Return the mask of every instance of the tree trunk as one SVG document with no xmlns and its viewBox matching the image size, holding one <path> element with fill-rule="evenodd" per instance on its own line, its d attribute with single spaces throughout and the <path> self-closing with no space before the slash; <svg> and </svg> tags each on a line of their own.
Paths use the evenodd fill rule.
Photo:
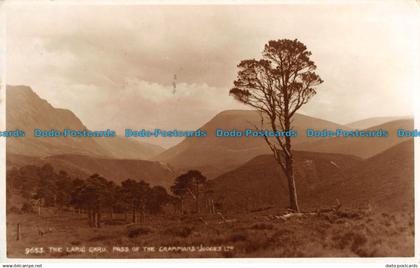
<svg viewBox="0 0 420 268">
<path fill-rule="evenodd" d="M 20 240 L 21 234 L 21 227 L 20 223 L 17 224 L 16 239 L 17 241 Z"/>
<path fill-rule="evenodd" d="M 133 205 L 132 212 L 132 223 L 136 223 L 137 219 L 136 214 L 136 209 Z"/>
<path fill-rule="evenodd" d="M 290 207 L 293 211 L 299 212 L 300 211 L 298 203 L 296 187 L 295 182 L 294 172 L 293 163 L 293 158 L 291 158 L 287 159 L 289 157 L 286 157 L 286 167 L 287 174 L 286 174 L 288 182 L 289 193 Z"/>
<path fill-rule="evenodd" d="M 99 210 L 97 213 L 97 223 L 96 227 L 99 228 L 101 228 L 101 214 Z"/>
<path fill-rule="evenodd" d="M 144 202 L 142 205 L 141 218 L 141 223 L 144 223 L 145 221 L 145 211 L 146 207 Z"/>
<path fill-rule="evenodd" d="M 284 151 L 285 163 L 286 175 L 288 182 L 289 193 L 290 209 L 296 212 L 300 211 L 298 203 L 296 187 L 295 183 L 293 159 L 292 149 L 291 142 L 291 137 L 286 136 L 285 139 L 285 147 L 287 151 L 285 153 Z M 290 118 L 289 120 L 287 116 L 285 122 L 285 131 L 289 131 L 290 129 Z"/>
<path fill-rule="evenodd" d="M 93 227 L 94 223 L 93 217 L 93 213 L 91 209 L 88 209 L 88 222 L 90 227 Z"/>
<path fill-rule="evenodd" d="M 199 194 L 197 194 L 196 199 L 196 212 L 199 213 L 200 213 L 199 198 Z"/>
<path fill-rule="evenodd" d="M 198 215 L 199 211 L 199 184 L 196 178 L 196 199 L 195 197 L 196 205 L 195 203 L 196 207 L 196 212 Z"/>
</svg>

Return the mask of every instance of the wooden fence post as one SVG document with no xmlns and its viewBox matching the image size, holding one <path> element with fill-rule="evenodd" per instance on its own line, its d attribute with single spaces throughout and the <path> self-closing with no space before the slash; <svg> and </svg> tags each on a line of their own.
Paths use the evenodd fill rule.
<svg viewBox="0 0 420 268">
<path fill-rule="evenodd" d="M 20 239 L 20 237 L 21 227 L 19 222 L 17 225 L 16 240 L 19 241 Z"/>
</svg>

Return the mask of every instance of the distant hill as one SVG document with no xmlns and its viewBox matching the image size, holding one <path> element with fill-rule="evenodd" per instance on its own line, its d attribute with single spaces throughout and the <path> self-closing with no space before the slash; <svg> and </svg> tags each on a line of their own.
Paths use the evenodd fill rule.
<svg viewBox="0 0 420 268">
<path fill-rule="evenodd" d="M 317 152 L 333 153 L 350 154 L 364 158 L 368 158 L 386 150 L 397 144 L 412 138 L 398 138 L 396 133 L 399 128 L 406 129 L 414 129 L 414 119 L 403 119 L 401 120 L 392 121 L 384 124 L 369 128 L 366 130 L 374 130 L 381 129 L 389 131 L 389 137 L 358 138 L 350 138 L 342 137 L 326 138 L 305 143 L 297 144 L 293 149 Z"/>
<path fill-rule="evenodd" d="M 216 129 L 230 130 L 234 129 L 238 130 L 255 129 L 255 126 L 260 126 L 260 119 L 259 115 L 256 111 L 246 110 L 228 110 L 220 113 L 200 128 L 207 131 L 208 136 L 204 138 L 187 138 L 175 146 L 165 151 L 152 159 L 168 163 L 178 169 L 183 170 L 194 168 L 201 170 L 208 178 L 213 178 L 229 170 L 233 169 L 250 160 L 256 156 L 269 153 L 270 151 L 267 145 L 262 137 L 227 137 L 219 138 L 215 136 Z M 328 121 L 299 114 L 296 114 L 294 121 L 294 130 L 298 131 L 298 137 L 293 138 L 293 143 L 298 144 L 309 140 L 304 134 L 307 128 L 331 128 L 329 129 L 341 128 L 346 129 L 346 127 Z M 266 125 L 264 128 L 268 130 L 271 128 Z"/>
<path fill-rule="evenodd" d="M 255 210 L 266 207 L 287 207 L 289 201 L 287 181 L 279 165 L 277 164 L 272 155 L 262 155 L 254 158 L 236 169 L 226 173 L 210 181 L 214 199 L 223 204 L 223 208 L 227 210 L 239 211 L 248 210 Z M 314 197 L 325 184 L 341 180 L 346 177 L 346 171 L 360 164 L 362 160 L 356 157 L 346 155 L 319 153 L 305 152 L 297 151 L 295 155 L 295 167 L 296 185 L 298 192 L 298 197 L 301 203 L 302 208 L 307 209 L 318 205 L 312 202 Z"/>
<path fill-rule="evenodd" d="M 65 128 L 79 130 L 83 130 L 88 128 L 71 111 L 54 107 L 34 93 L 30 87 L 24 86 L 7 86 L 6 93 L 7 102 L 6 109 L 6 129 L 13 130 L 18 128 L 26 131 L 26 138 L 7 139 L 7 153 L 42 157 L 59 154 L 79 154 L 109 158 L 132 159 L 148 159 L 160 153 L 164 150 L 162 147 L 120 137 L 110 138 L 66 138 L 62 137 L 48 138 L 36 138 L 32 136 L 33 130 L 37 128 L 49 130 L 54 129 L 61 130 Z"/>
<path fill-rule="evenodd" d="M 351 129 L 366 129 L 389 122 L 398 120 L 407 119 L 411 119 L 411 117 L 407 116 L 390 116 L 388 117 L 376 117 L 360 120 L 346 124 L 347 127 Z"/>
<path fill-rule="evenodd" d="M 77 177 L 84 179 L 93 174 L 97 173 L 117 183 L 129 178 L 137 180 L 143 180 L 153 185 L 161 185 L 165 187 L 171 186 L 176 175 L 171 167 L 162 163 L 143 160 L 117 159 L 96 158 L 84 155 L 55 155 L 42 158 L 30 156 L 11 154 L 7 154 L 6 163 L 8 170 L 14 167 L 18 168 L 27 165 L 32 165 L 41 166 L 47 163 L 51 165 L 58 171 L 63 170 L 73 177 Z"/>
<path fill-rule="evenodd" d="M 334 205 L 337 198 L 345 207 L 365 207 L 370 206 L 383 210 L 401 210 L 412 209 L 414 204 L 414 148 L 413 141 L 409 140 L 395 146 L 371 158 L 364 160 L 347 155 L 307 152 L 296 151 L 296 182 L 300 204 L 303 210 L 310 210 Z M 230 211 L 250 211 L 270 207 L 287 207 L 289 203 L 287 181 L 280 168 L 271 155 L 263 155 L 255 158 L 238 168 L 222 175 L 211 181 L 211 187 L 213 191 L 213 198 L 222 204 L 223 209 Z"/>
<path fill-rule="evenodd" d="M 411 139 L 396 145 L 391 148 L 364 161 L 359 165 L 348 171 L 349 178 L 326 185 L 320 191 L 320 196 L 328 197 L 331 201 L 337 198 L 355 206 L 365 206 L 369 203 L 376 207 L 385 208 L 389 210 L 406 210 L 413 211 L 414 207 L 414 141 Z"/>
</svg>

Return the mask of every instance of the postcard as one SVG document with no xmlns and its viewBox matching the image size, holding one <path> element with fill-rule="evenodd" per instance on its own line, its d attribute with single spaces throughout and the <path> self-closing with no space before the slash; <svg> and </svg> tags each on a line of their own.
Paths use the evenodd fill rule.
<svg viewBox="0 0 420 268">
<path fill-rule="evenodd" d="M 417 267 L 419 256 L 415 241 L 415 145 L 420 135 L 414 119 L 419 112 L 420 30 L 418 1 L 270 2 L 266 3 L 236 2 L 114 2 L 6 1 L 2 6 L 2 70 L 0 143 L 3 154 L 4 238 L 4 260 L 10 264 L 18 260 L 60 260 L 67 262 L 74 260 L 124 259 L 132 261 L 148 259 L 273 259 L 286 262 L 290 259 L 303 259 L 307 264 L 328 258 L 357 261 L 385 259 L 385 264 Z"/>
</svg>

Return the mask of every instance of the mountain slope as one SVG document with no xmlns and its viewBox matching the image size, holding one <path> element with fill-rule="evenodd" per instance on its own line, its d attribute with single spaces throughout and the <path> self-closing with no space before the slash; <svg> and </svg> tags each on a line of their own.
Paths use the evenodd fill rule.
<svg viewBox="0 0 420 268">
<path fill-rule="evenodd" d="M 7 152 L 10 153 L 34 156 L 46 156 L 58 154 L 80 154 L 113 158 L 132 159 L 148 159 L 162 152 L 164 149 L 158 146 L 119 137 L 111 138 L 74 138 L 68 137 L 40 138 L 36 138 L 32 135 L 35 128 L 46 130 L 56 129 L 61 130 L 65 128 L 79 130 L 88 129 L 71 111 L 63 109 L 55 108 L 46 101 L 40 98 L 28 86 L 7 86 L 6 93 L 7 102 L 6 109 L 6 126 L 8 130 L 21 129 L 25 130 L 26 134 L 25 138 L 11 139 L 7 139 Z"/>
<path fill-rule="evenodd" d="M 352 205 L 359 206 L 364 206 L 371 204 L 377 207 L 387 208 L 389 210 L 407 210 L 412 211 L 414 207 L 414 140 L 410 139 L 394 146 L 391 148 L 364 161 L 362 165 L 356 167 L 349 171 L 349 179 L 340 181 L 327 185 L 320 191 L 320 195 L 327 196 L 331 199 L 338 198 L 345 200 L 352 200 Z"/>
<path fill-rule="evenodd" d="M 260 119 L 259 115 L 256 111 L 246 110 L 227 110 L 218 114 L 211 120 L 199 129 L 207 131 L 208 137 L 198 137 L 187 138 L 177 145 L 165 151 L 153 159 L 168 163 L 181 170 L 190 169 L 200 169 L 208 178 L 213 178 L 227 171 L 235 168 L 248 161 L 256 156 L 269 153 L 269 149 L 263 137 L 215 137 L 216 128 L 229 131 L 234 129 L 238 130 L 255 129 L 255 126 L 260 126 Z M 304 134 L 307 128 L 341 128 L 346 129 L 346 127 L 327 121 L 299 114 L 296 114 L 294 121 L 294 130 L 298 131 L 298 136 L 292 139 L 294 144 L 301 143 L 309 140 Z M 265 126 L 265 129 L 270 130 L 269 126 Z"/>
<path fill-rule="evenodd" d="M 58 171 L 63 170 L 73 177 L 77 177 L 84 179 L 93 174 L 97 173 L 117 183 L 129 178 L 137 180 L 143 180 L 153 185 L 160 185 L 168 188 L 173 182 L 176 175 L 172 169 L 167 165 L 161 163 L 144 160 L 118 159 L 97 158 L 84 155 L 55 155 L 42 158 L 18 155 L 14 154 L 8 154 L 6 160 L 8 170 L 14 167 L 18 168 L 27 165 L 32 165 L 41 166 L 48 163 Z"/>
<path fill-rule="evenodd" d="M 277 164 L 272 155 L 262 155 L 256 157 L 238 168 L 222 175 L 216 178 L 210 182 L 210 187 L 214 193 L 213 198 L 223 204 L 224 209 L 230 211 L 235 211 L 252 210 L 271 206 L 276 207 L 287 207 L 289 199 L 287 181 L 279 165 Z M 324 184 L 342 180 L 346 175 L 346 171 L 358 165 L 362 160 L 356 157 L 345 155 L 295 151 L 295 168 L 296 184 L 300 206 L 305 210 L 317 205 L 313 202 L 312 198 Z"/>
<path fill-rule="evenodd" d="M 140 159 L 147 160 L 162 153 L 165 149 L 161 146 L 147 143 L 133 139 L 117 136 L 113 138 L 97 138 L 96 141 L 104 150 L 106 150 L 111 157 L 121 159 Z"/>
<path fill-rule="evenodd" d="M 373 127 L 379 125 L 384 124 L 388 122 L 405 119 L 411 119 L 407 116 L 391 116 L 387 117 L 374 117 L 356 121 L 346 124 L 347 127 L 351 129 L 365 129 Z"/>
<path fill-rule="evenodd" d="M 401 138 L 397 137 L 397 130 L 400 128 L 409 130 L 414 128 L 414 119 L 402 119 L 404 120 L 399 120 L 388 122 L 384 124 L 372 127 L 366 130 L 376 130 L 380 129 L 387 130 L 390 136 L 386 137 L 358 138 L 335 137 L 333 138 L 326 138 L 310 142 L 298 144 L 294 147 L 297 150 L 301 150 L 317 152 L 350 154 L 364 158 L 368 158 L 373 156 L 390 148 L 395 145 L 410 139 L 411 138 Z"/>
<path fill-rule="evenodd" d="M 334 205 L 337 198 L 346 207 L 365 207 L 370 205 L 381 210 L 403 210 L 412 209 L 414 204 L 414 150 L 413 140 L 409 140 L 395 146 L 371 158 L 364 160 L 346 155 L 306 152 L 296 152 L 296 183 L 300 205 L 303 210 L 307 210 Z M 288 192 L 286 179 L 281 170 L 271 155 L 263 155 L 255 158 L 240 167 L 213 180 L 210 185 L 213 191 L 213 198 L 219 202 L 226 211 L 247 211 L 272 206 L 284 208 L 288 206 Z"/>
</svg>

